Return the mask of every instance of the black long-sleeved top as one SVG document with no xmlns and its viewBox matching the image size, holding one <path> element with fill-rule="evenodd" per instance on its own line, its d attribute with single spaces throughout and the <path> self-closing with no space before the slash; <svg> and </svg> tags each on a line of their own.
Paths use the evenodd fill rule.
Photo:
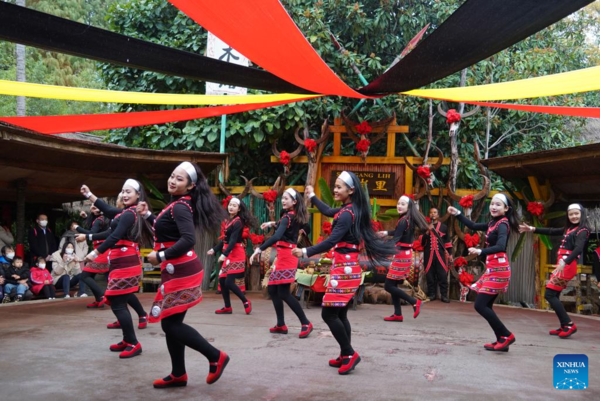
<svg viewBox="0 0 600 401">
<path fill-rule="evenodd" d="M 387 234 L 393 236 L 393 242 L 396 244 L 400 243 L 405 244 L 412 245 L 414 238 L 414 226 L 410 220 L 407 215 L 403 215 L 398 221 L 395 229 L 392 234 L 388 230 Z M 399 249 L 410 249 L 410 246 L 399 246 Z"/>
<path fill-rule="evenodd" d="M 294 218 L 295 212 L 286 212 L 277 224 L 276 230 L 273 236 L 272 236 L 264 243 L 260 246 L 260 250 L 264 251 L 275 244 L 276 242 L 281 241 L 288 243 L 297 244 L 300 226 Z"/>
<path fill-rule="evenodd" d="M 436 236 L 437 242 L 437 248 L 438 254 L 441 258 L 444 254 L 444 248 L 451 248 L 452 244 L 447 237 L 448 230 L 446 225 L 440 222 L 434 224 L 434 228 L 439 236 L 438 240 Z M 424 233 L 421 238 L 421 244 L 424 249 L 424 253 L 425 261 L 428 261 L 434 254 L 435 250 L 432 246 L 432 241 L 431 237 L 436 235 L 430 232 L 431 233 Z M 443 262 L 443 260 L 439 260 Z"/>
<path fill-rule="evenodd" d="M 221 253 L 225 256 L 228 257 L 232 250 L 233 250 L 237 243 L 242 242 L 243 238 L 242 239 L 244 225 L 241 219 L 236 216 L 229 222 L 227 224 L 224 234 L 223 240 L 218 243 L 213 249 L 216 253 L 223 249 L 224 243 L 228 244 L 227 248 Z"/>
<path fill-rule="evenodd" d="M 30 247 L 31 263 L 32 263 L 39 257 L 45 258 L 58 250 L 58 243 L 56 238 L 52 231 L 48 228 L 44 229 L 38 226 L 30 229 L 28 235 L 28 242 Z"/>
<path fill-rule="evenodd" d="M 136 204 L 122 210 L 108 205 L 100 199 L 97 199 L 94 205 L 103 212 L 105 216 L 109 216 L 114 217 L 110 224 L 110 231 L 107 231 L 91 235 L 91 240 L 105 240 L 96 250 L 99 254 L 106 252 L 109 249 L 115 248 L 118 241 L 123 240 L 134 242 L 138 240 L 132 236 L 131 231 L 137 219 Z"/>
<path fill-rule="evenodd" d="M 535 227 L 534 233 L 538 234 L 554 236 L 558 236 L 562 235 L 563 239 L 561 243 L 560 248 L 571 251 L 570 255 L 564 260 L 567 265 L 571 263 L 579 257 L 583 252 L 589 236 L 589 229 L 586 227 L 579 227 L 579 225 L 570 225 L 567 229 L 566 227 L 560 228 L 555 228 Z"/>
<path fill-rule="evenodd" d="M 482 249 L 480 256 L 485 256 L 506 251 L 509 233 L 509 224 L 508 219 L 504 216 L 493 218 L 489 223 L 475 223 L 468 219 L 463 214 L 459 214 L 456 218 L 472 230 L 481 231 L 486 231 L 486 247 Z M 496 229 L 488 233 L 488 229 L 496 225 L 497 223 Z M 498 224 L 499 220 L 504 220 Z"/>
<path fill-rule="evenodd" d="M 158 256 L 159 261 L 175 259 L 181 257 L 193 248 L 196 242 L 194 221 L 191 200 L 189 196 L 172 197 L 171 203 L 157 216 L 151 215 L 148 219 L 154 226 L 155 239 L 157 243 L 172 242 L 176 243 L 164 251 L 164 258 L 160 257 L 160 250 Z"/>
<path fill-rule="evenodd" d="M 332 225 L 332 231 L 329 237 L 320 243 L 306 249 L 307 255 L 310 256 L 328 251 L 337 244 L 343 242 L 354 245 L 359 245 L 359 241 L 351 231 L 354 220 L 354 213 L 352 204 L 348 203 L 340 208 L 331 208 L 315 196 L 311 198 L 312 204 L 317 207 L 322 214 L 329 217 L 334 217 Z M 357 252 L 357 250 L 349 248 L 340 248 L 335 251 L 343 254 L 346 253 Z"/>
<path fill-rule="evenodd" d="M 121 213 L 125 209 L 118 208 L 110 205 L 105 202 L 101 199 L 97 198 L 93 205 L 103 212 L 104 216 L 105 216 L 110 219 L 112 219 L 117 215 Z"/>
<path fill-rule="evenodd" d="M 18 269 L 11 265 L 6 269 L 4 275 L 6 284 L 18 284 L 18 281 L 23 280 L 29 280 L 30 276 L 30 270 L 24 265 Z M 12 275 L 16 275 L 20 277 L 17 279 L 13 278 Z"/>
<path fill-rule="evenodd" d="M 89 235 L 90 234 L 97 234 L 108 230 L 110 225 L 106 223 L 106 221 L 103 216 L 98 216 L 92 223 L 92 227 L 91 225 L 90 229 L 86 229 L 78 225 L 76 231 L 80 233 Z"/>
</svg>

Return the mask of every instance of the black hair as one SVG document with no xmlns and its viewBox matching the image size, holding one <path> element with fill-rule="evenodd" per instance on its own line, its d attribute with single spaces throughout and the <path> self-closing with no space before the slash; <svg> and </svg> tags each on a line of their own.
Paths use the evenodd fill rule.
<svg viewBox="0 0 600 401">
<path fill-rule="evenodd" d="M 581 214 L 580 221 L 577 225 L 581 228 L 586 228 L 589 230 L 587 214 L 587 210 L 579 203 L 574 203 L 580 207 Z M 567 223 L 565 227 L 565 233 L 566 231 L 568 226 L 573 226 L 570 222 L 569 218 L 568 217 L 568 209 L 567 211 Z"/>
<path fill-rule="evenodd" d="M 43 257 L 38 257 L 36 260 L 36 264 L 40 265 L 39 264 L 41 260 L 42 261 L 46 262 L 46 259 Z"/>
<path fill-rule="evenodd" d="M 308 212 L 305 204 L 304 199 L 299 192 L 295 191 L 296 198 L 291 197 L 297 203 L 292 207 L 295 213 L 294 217 L 294 221 L 301 226 L 303 226 L 308 222 L 309 218 Z"/>
<path fill-rule="evenodd" d="M 86 228 L 91 229 L 94 221 L 98 218 L 101 218 L 103 223 L 103 227 L 106 228 L 109 224 L 109 219 L 102 214 L 102 212 L 101 211 L 99 215 L 95 215 L 91 210 L 85 221 L 84 225 Z"/>
<path fill-rule="evenodd" d="M 1 249 L 1 251 L 2 255 L 6 255 L 8 249 L 10 249 L 14 250 L 14 248 L 12 246 L 8 245 L 4 245 Z"/>
<path fill-rule="evenodd" d="M 258 222 L 256 218 L 250 212 L 243 202 L 240 201 L 239 206 L 239 210 L 236 216 L 240 218 L 242 221 L 245 227 L 247 227 L 252 230 L 253 229 L 257 229 L 258 227 Z"/>
<path fill-rule="evenodd" d="M 192 163 L 196 171 L 197 179 L 194 183 L 194 187 L 189 191 L 192 199 L 192 206 L 194 217 L 194 225 L 204 232 L 215 233 L 220 229 L 221 222 L 228 216 L 217 198 L 213 193 L 209 186 L 205 176 L 200 168 L 194 163 Z M 188 176 L 188 185 L 192 183 L 192 179 Z"/>
<path fill-rule="evenodd" d="M 75 253 L 75 249 L 76 247 L 75 243 L 70 240 L 72 239 L 67 239 L 69 240 L 65 240 L 65 241 L 63 244 L 61 251 L 61 258 L 66 253 L 66 249 L 69 244 L 73 245 L 74 249 L 74 253 Z"/>
<path fill-rule="evenodd" d="M 429 229 L 429 225 L 424 217 L 418 209 L 415 202 L 409 197 L 408 207 L 407 211 L 401 218 L 405 216 L 408 218 L 409 226 L 415 227 L 415 226 L 424 231 L 426 231 Z"/>
<path fill-rule="evenodd" d="M 153 232 L 153 228 L 147 220 L 139 216 L 138 215 L 133 226 L 130 230 L 130 236 L 135 240 L 133 241 L 143 245 L 148 245 L 152 244 L 154 239 Z M 136 181 L 139 187 L 139 191 L 134 188 L 134 190 L 138 193 L 139 197 L 137 202 L 146 202 L 149 211 L 152 211 L 150 203 L 143 186 L 141 182 L 137 180 L 133 180 Z M 137 214 L 136 210 L 133 212 Z"/>
<path fill-rule="evenodd" d="M 508 206 L 508 210 L 505 215 L 508 219 L 510 229 L 509 236 L 515 233 L 518 233 L 519 227 L 520 222 L 517 216 L 517 214 L 510 197 L 506 194 L 502 193 L 506 198 L 508 203 L 507 206 Z"/>
<path fill-rule="evenodd" d="M 12 260 L 12 264 L 13 263 L 18 260 L 23 261 L 23 258 L 19 256 L 15 256 Z"/>
<path fill-rule="evenodd" d="M 47 214 L 45 212 L 41 212 L 37 214 L 36 219 L 37 220 L 39 220 L 40 216 L 44 215 L 45 216 L 47 217 Z"/>
<path fill-rule="evenodd" d="M 363 243 L 364 248 L 371 265 L 376 266 L 387 265 L 391 256 L 395 255 L 397 252 L 395 245 L 390 241 L 385 241 L 379 238 L 376 234 L 371 223 L 371 209 L 369 200 L 362 188 L 362 184 L 356 175 L 352 172 L 348 172 L 352 179 L 354 187 L 354 191 L 350 198 L 354 212 L 354 222 L 351 229 L 351 233 L 356 237 L 359 242 Z M 343 183 L 350 188 L 346 182 Z"/>
</svg>

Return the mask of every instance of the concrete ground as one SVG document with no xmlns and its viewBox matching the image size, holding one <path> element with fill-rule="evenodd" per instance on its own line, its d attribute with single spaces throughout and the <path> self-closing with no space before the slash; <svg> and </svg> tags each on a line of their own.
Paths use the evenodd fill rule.
<svg viewBox="0 0 600 401">
<path fill-rule="evenodd" d="M 482 344 L 493 339 L 492 331 L 470 304 L 433 302 L 425 304 L 419 319 L 412 319 L 412 308 L 403 307 L 406 319 L 403 323 L 386 323 L 381 318 L 392 313 L 389 305 L 364 305 L 349 313 L 353 331 L 353 346 L 362 356 L 362 361 L 350 376 L 340 376 L 327 363 L 328 359 L 339 355 L 339 349 L 320 316 L 321 307 L 307 309 L 308 318 L 315 324 L 315 330 L 308 339 L 298 339 L 299 322 L 286 306 L 286 317 L 291 332 L 287 335 L 272 335 L 267 330 L 275 324 L 273 305 L 259 294 L 249 294 L 255 308 L 251 316 L 244 315 L 240 301 L 234 302 L 234 315 L 216 316 L 213 311 L 223 306 L 220 296 L 206 293 L 204 301 L 189 312 L 186 321 L 197 329 L 217 347 L 230 354 L 231 361 L 219 382 L 209 386 L 205 382 L 209 364 L 202 356 L 188 349 L 187 353 L 188 387 L 168 390 L 154 390 L 151 385 L 153 379 L 165 376 L 170 372 L 170 362 L 163 334 L 159 325 L 151 325 L 145 330 L 136 331 L 143 348 L 143 355 L 127 360 L 119 360 L 117 353 L 109 352 L 108 345 L 120 341 L 120 330 L 107 330 L 104 325 L 115 320 L 110 310 L 86 310 L 85 305 L 91 298 L 28 302 L 0 306 L 0 400 L 198 400 L 407 400 L 499 400 L 516 399 L 539 400 L 569 399 L 600 400 L 600 319 L 574 316 L 580 331 L 570 339 L 563 340 L 548 335 L 547 330 L 559 327 L 554 313 L 497 306 L 498 314 L 518 339 L 507 354 L 484 351 Z M 556 390 L 552 387 L 553 357 L 560 353 L 572 354 L 583 353 L 589 357 L 590 388 L 576 391 Z M 141 301 L 148 308 L 153 294 L 140 294 Z"/>
</svg>

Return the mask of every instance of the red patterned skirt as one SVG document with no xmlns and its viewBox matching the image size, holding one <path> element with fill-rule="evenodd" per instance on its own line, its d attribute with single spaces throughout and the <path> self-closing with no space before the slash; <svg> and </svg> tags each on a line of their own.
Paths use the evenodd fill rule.
<svg viewBox="0 0 600 401">
<path fill-rule="evenodd" d="M 89 262 L 84 266 L 83 270 L 92 273 L 105 273 L 109 271 L 109 266 L 108 255 L 109 251 L 99 255 L 93 262 Z M 104 241 L 94 241 L 94 249 L 95 249 Z"/>
<path fill-rule="evenodd" d="M 151 310 L 149 321 L 155 323 L 171 315 L 184 312 L 202 301 L 202 289 L 201 289 L 204 273 L 203 266 L 194 251 L 190 250 L 187 254 L 175 259 L 161 262 L 161 285 L 155 297 Z M 173 245 L 174 241 L 170 243 L 155 243 L 155 250 L 163 250 Z"/>
<path fill-rule="evenodd" d="M 546 287 L 557 291 L 561 291 L 565 289 L 570 281 L 574 278 L 577 273 L 577 259 L 572 262 L 564 267 L 563 271 L 561 272 L 556 269 L 554 270 Z M 571 250 L 562 249 L 558 249 L 558 259 L 565 259 L 571 254 Z"/>
<path fill-rule="evenodd" d="M 322 304 L 323 307 L 344 307 L 348 304 L 355 294 L 361 282 L 362 276 L 362 270 L 359 264 L 358 258 L 359 252 L 354 252 L 346 254 L 342 254 L 334 251 L 333 262 L 329 280 Z"/>
<path fill-rule="evenodd" d="M 245 250 L 241 243 L 237 243 L 229 255 L 223 262 L 219 275 L 220 278 L 225 277 L 230 274 L 236 274 L 245 272 L 246 264 L 246 255 Z M 227 249 L 227 244 L 224 242 L 223 249 Z"/>
<path fill-rule="evenodd" d="M 506 253 L 498 253 L 486 256 L 486 271 L 477 281 L 477 282 L 471 285 L 471 289 L 479 293 L 494 295 L 506 292 L 510 282 L 511 270 Z"/>
<path fill-rule="evenodd" d="M 110 269 L 108 279 L 108 285 L 105 293 L 106 297 L 138 292 L 142 273 L 141 260 L 138 245 L 134 242 L 122 240 L 116 243 L 117 248 L 110 249 L 108 257 L 110 265 Z"/>
<path fill-rule="evenodd" d="M 386 278 L 394 280 L 402 280 L 406 278 L 410 271 L 413 265 L 413 256 L 412 249 L 401 249 L 394 257 L 387 274 Z"/>
<path fill-rule="evenodd" d="M 285 246 L 277 246 L 277 257 L 274 263 L 272 272 L 269 277 L 268 285 L 273 285 L 293 283 L 294 282 L 298 264 L 298 258 L 292 255 L 292 248 Z"/>
</svg>

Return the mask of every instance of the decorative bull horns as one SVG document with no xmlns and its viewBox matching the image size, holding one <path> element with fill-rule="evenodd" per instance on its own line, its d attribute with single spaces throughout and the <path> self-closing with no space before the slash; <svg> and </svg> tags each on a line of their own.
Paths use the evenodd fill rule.
<svg viewBox="0 0 600 401">
<path fill-rule="evenodd" d="M 304 146 L 303 142 L 302 144 L 299 144 L 298 148 L 291 153 L 289 153 L 290 159 L 292 159 L 298 156 L 302 150 Z M 277 141 L 276 139 L 273 143 L 272 148 L 273 153 L 276 157 L 280 158 L 282 153 L 278 151 L 277 146 Z M 296 135 L 301 128 L 300 126 L 296 131 Z"/>
<path fill-rule="evenodd" d="M 318 145 L 322 143 L 328 139 L 330 132 L 329 125 L 327 120 L 325 120 L 321 128 L 321 134 L 319 138 L 315 140 L 316 144 Z M 306 128 L 305 132 L 304 139 L 300 138 L 299 132 L 302 127 L 299 127 L 295 132 L 295 138 L 297 142 L 298 143 L 303 146 L 304 146 L 304 140 L 309 139 L 308 136 L 308 131 Z"/>
<path fill-rule="evenodd" d="M 459 113 L 461 117 L 461 119 L 464 118 L 469 117 L 477 113 L 481 108 L 478 104 L 475 108 L 468 112 Z M 442 105 L 443 102 L 439 102 L 437 106 L 438 113 L 444 117 L 447 117 L 447 111 L 443 110 Z"/>
<path fill-rule="evenodd" d="M 490 187 L 491 187 L 491 183 L 488 177 L 484 175 L 482 175 L 484 182 L 482 190 L 476 194 L 472 196 L 474 201 L 480 200 L 486 197 L 489 193 Z M 460 201 L 462 197 L 454 193 L 451 188 L 450 181 L 446 185 L 447 193 L 450 198 L 456 201 Z"/>
</svg>

